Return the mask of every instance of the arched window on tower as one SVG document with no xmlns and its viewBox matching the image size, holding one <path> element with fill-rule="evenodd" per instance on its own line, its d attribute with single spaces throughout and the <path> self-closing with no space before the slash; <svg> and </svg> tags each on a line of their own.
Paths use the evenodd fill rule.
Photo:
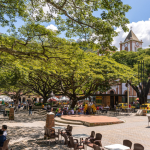
<svg viewBox="0 0 150 150">
<path fill-rule="evenodd" d="M 127 47 L 125 49 L 128 53 L 128 47 Z"/>
</svg>

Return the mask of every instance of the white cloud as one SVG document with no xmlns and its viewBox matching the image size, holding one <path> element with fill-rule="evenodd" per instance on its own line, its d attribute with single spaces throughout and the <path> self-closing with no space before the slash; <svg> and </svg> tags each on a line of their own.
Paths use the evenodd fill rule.
<svg viewBox="0 0 150 150">
<path fill-rule="evenodd" d="M 47 2 L 43 8 L 43 10 L 45 14 L 50 13 L 51 14 L 55 17 L 57 17 L 57 14 L 53 11 L 51 10 L 55 8 L 48 3 Z M 53 13 L 51 13 L 51 12 L 52 12 Z"/>
<path fill-rule="evenodd" d="M 51 24 L 45 28 L 53 30 L 58 30 L 58 28 L 52 24 Z"/>
<path fill-rule="evenodd" d="M 150 43 L 150 17 L 149 20 L 145 21 L 143 21 L 133 22 L 127 25 L 129 29 L 132 27 L 132 31 L 134 32 L 138 39 L 143 41 L 142 47 L 145 48 L 149 47 Z M 116 29 L 116 31 L 120 32 L 118 36 L 114 38 L 114 40 L 112 44 L 113 45 L 117 47 L 118 49 L 119 50 L 120 50 L 120 46 L 119 44 L 121 40 L 123 42 L 128 34 L 128 32 L 125 33 L 122 29 L 121 27 L 120 27 Z"/>
</svg>

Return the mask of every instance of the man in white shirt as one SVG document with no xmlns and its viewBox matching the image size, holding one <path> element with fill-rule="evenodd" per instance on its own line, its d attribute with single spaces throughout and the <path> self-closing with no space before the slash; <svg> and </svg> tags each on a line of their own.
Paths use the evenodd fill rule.
<svg viewBox="0 0 150 150">
<path fill-rule="evenodd" d="M 7 125 L 2 125 L 2 129 L 4 137 L 5 136 L 7 136 Z"/>
</svg>

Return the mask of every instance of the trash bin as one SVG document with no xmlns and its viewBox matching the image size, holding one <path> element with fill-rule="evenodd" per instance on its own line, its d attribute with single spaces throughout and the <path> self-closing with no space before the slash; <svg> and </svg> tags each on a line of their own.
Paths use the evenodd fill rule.
<svg viewBox="0 0 150 150">
<path fill-rule="evenodd" d="M 143 111 L 143 116 L 146 116 L 146 112 L 148 111 L 144 110 Z"/>
</svg>

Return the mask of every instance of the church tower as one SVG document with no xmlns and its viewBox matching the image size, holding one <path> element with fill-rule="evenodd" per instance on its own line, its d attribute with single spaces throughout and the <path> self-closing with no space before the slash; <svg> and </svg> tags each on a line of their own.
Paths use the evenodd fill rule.
<svg viewBox="0 0 150 150">
<path fill-rule="evenodd" d="M 123 43 L 121 40 L 120 45 L 120 51 L 123 50 L 136 52 L 138 48 L 142 48 L 142 42 L 143 44 L 142 40 L 140 41 L 136 36 L 132 30 L 132 28 L 129 33 Z"/>
</svg>

